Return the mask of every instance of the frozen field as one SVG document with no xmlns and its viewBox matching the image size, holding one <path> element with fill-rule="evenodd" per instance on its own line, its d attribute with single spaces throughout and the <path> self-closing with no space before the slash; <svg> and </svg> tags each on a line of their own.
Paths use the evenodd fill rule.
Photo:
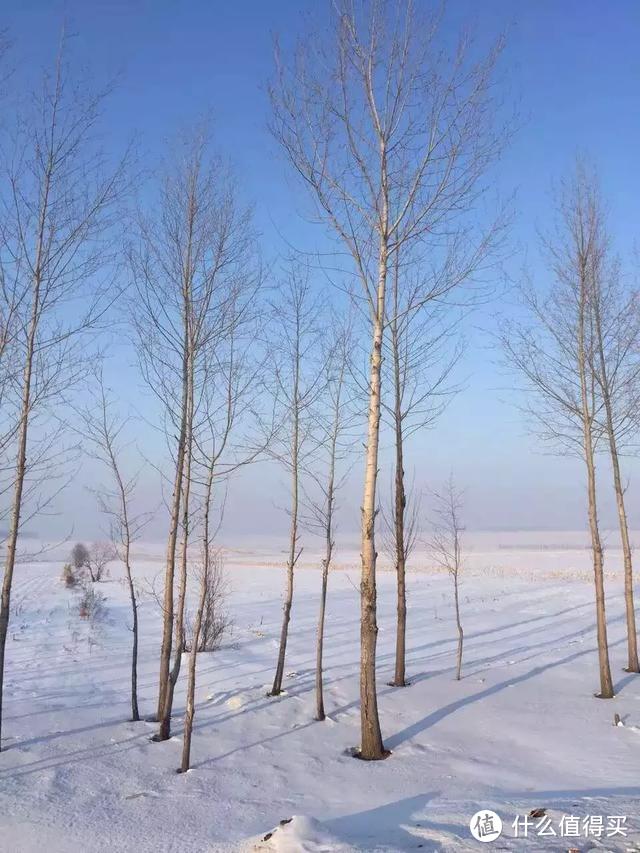
<svg viewBox="0 0 640 853">
<path fill-rule="evenodd" d="M 4 753 L 0 754 L 0 850 L 14 853 L 238 851 L 458 851 L 483 849 L 469 834 L 469 817 L 480 809 L 494 809 L 504 820 L 503 836 L 488 849 L 640 850 L 640 676 L 626 675 L 622 588 L 617 556 L 609 553 L 607 586 L 612 666 L 618 694 L 611 702 L 592 698 L 598 683 L 592 590 L 582 536 L 522 534 L 470 540 L 469 569 L 463 581 L 462 604 L 466 639 L 463 681 L 454 681 L 455 636 L 448 576 L 433 571 L 414 572 L 409 579 L 409 689 L 387 687 L 394 666 L 394 576 L 381 571 L 379 581 L 379 691 L 383 735 L 393 755 L 386 761 L 368 765 L 347 754 L 359 741 L 358 680 L 358 574 L 355 554 L 342 552 L 330 580 L 326 648 L 326 723 L 314 722 L 313 665 L 319 582 L 311 553 L 297 577 L 286 672 L 287 694 L 277 700 L 265 697 L 275 666 L 283 573 L 276 548 L 245 547 L 228 555 L 233 632 L 220 652 L 200 655 L 192 772 L 178 776 L 184 684 L 178 686 L 173 740 L 151 744 L 152 723 L 128 723 L 130 634 L 127 596 L 116 569 L 99 589 L 106 597 L 104 618 L 93 627 L 79 617 L 76 594 L 60 584 L 61 560 L 23 564 L 17 568 L 6 680 Z M 513 838 L 512 819 L 543 807 L 557 829 L 563 816 L 627 816 L 626 837 L 539 837 L 530 829 L 528 841 Z M 155 710 L 160 618 L 156 602 L 147 593 L 141 603 L 140 695 L 143 715 Z M 143 589 L 162 569 L 159 551 L 141 547 L 135 570 Z M 298 816 L 263 842 L 261 838 L 291 816 Z M 613 726 L 615 712 L 625 725 Z"/>
</svg>

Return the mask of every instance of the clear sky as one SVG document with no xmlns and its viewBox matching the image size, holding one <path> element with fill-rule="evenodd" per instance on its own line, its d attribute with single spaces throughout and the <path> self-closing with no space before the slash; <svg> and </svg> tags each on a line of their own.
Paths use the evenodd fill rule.
<svg viewBox="0 0 640 853">
<path fill-rule="evenodd" d="M 218 148 L 233 161 L 246 198 L 254 202 L 267 258 L 285 251 L 284 238 L 298 244 L 314 241 L 312 227 L 296 217 L 304 198 L 266 131 L 265 85 L 272 68 L 272 35 L 292 36 L 304 27 L 304 15 L 321 4 L 288 0 L 183 0 L 2 0 L 0 24 L 9 28 L 19 75 L 28 75 L 52 58 L 63 22 L 75 36 L 76 57 L 88 64 L 99 79 L 120 72 L 120 82 L 108 110 L 109 130 L 115 148 L 136 134 L 145 157 L 152 165 L 164 144 L 178 130 L 209 112 Z M 536 229 L 549 221 L 551 182 L 569 170 L 576 152 L 586 152 L 598 165 L 611 210 L 611 225 L 619 250 L 627 256 L 640 236 L 640 185 L 638 165 L 640 146 L 640 2 L 636 0 L 450 0 L 446 19 L 453 30 L 459 21 L 472 21 L 483 38 L 508 30 L 507 50 L 501 68 L 506 99 L 517 103 L 521 127 L 500 168 L 500 191 L 516 191 L 516 218 L 511 237 L 510 271 L 515 275 L 526 259 L 537 277 L 543 275 L 536 260 Z M 460 371 L 467 383 L 436 429 L 416 442 L 414 452 L 416 485 L 436 485 L 453 469 L 460 484 L 468 487 L 467 526 L 478 528 L 583 528 L 583 474 L 577 462 L 541 455 L 537 441 L 525 434 L 521 418 L 509 400 L 508 381 L 497 367 L 483 330 L 491 326 L 492 316 L 509 305 L 485 307 L 472 317 L 470 347 Z M 231 492 L 228 525 L 235 533 L 273 531 L 278 477 L 265 467 L 253 470 L 251 487 L 244 476 Z M 79 482 L 66 497 L 64 515 L 77 517 L 76 528 L 95 523 Z M 129 369 L 123 396 L 133 400 L 139 393 L 135 372 Z M 640 495 L 640 467 L 632 460 L 627 469 L 637 475 L 631 494 Z M 356 477 L 348 491 L 356 519 L 359 483 Z M 635 498 L 630 505 L 632 524 L 640 529 L 640 503 Z M 614 517 L 607 506 L 603 518 L 611 523 Z"/>
</svg>

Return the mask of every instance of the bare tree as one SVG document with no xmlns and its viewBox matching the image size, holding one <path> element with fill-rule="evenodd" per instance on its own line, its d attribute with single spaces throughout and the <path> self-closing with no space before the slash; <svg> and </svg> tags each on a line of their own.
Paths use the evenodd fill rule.
<svg viewBox="0 0 640 853">
<path fill-rule="evenodd" d="M 292 165 L 310 191 L 319 219 L 331 228 L 351 262 L 370 321 L 370 367 L 368 383 L 368 417 L 362 509 L 361 638 L 361 744 L 358 756 L 366 760 L 386 757 L 379 722 L 376 685 L 376 556 L 375 535 L 383 341 L 388 308 L 387 277 L 393 255 L 428 240 L 440 268 L 447 271 L 448 288 L 462 284 L 497 238 L 501 223 L 495 221 L 482 230 L 472 218 L 486 188 L 483 177 L 500 150 L 502 136 L 493 132 L 492 75 L 502 42 L 476 62 L 468 38 L 462 37 L 452 55 L 439 45 L 440 15 L 423 20 L 408 1 L 341 0 L 331 5 L 333 27 L 327 39 L 319 32 L 301 41 L 291 62 L 285 65 L 278 54 L 277 77 L 270 90 L 273 110 L 272 131 Z"/>
<path fill-rule="evenodd" d="M 88 554 L 84 565 L 92 583 L 96 583 L 103 580 L 107 571 L 108 564 L 117 558 L 117 552 L 112 541 L 98 541 L 92 543 L 88 550 Z"/>
<path fill-rule="evenodd" d="M 222 608 L 227 590 L 223 571 L 222 551 L 215 541 L 223 520 L 226 492 L 221 496 L 217 522 L 212 521 L 216 494 L 240 469 L 253 463 L 265 453 L 272 436 L 256 406 L 258 393 L 261 386 L 261 367 L 256 358 L 255 349 L 257 315 L 255 301 L 256 281 L 241 278 L 226 310 L 226 330 L 212 341 L 203 359 L 203 378 L 199 418 L 195 426 L 193 438 L 193 479 L 194 499 L 192 509 L 195 522 L 201 525 L 201 556 L 199 570 L 199 597 L 191 630 L 187 681 L 186 708 L 181 771 L 189 770 L 195 703 L 197 653 L 212 650 L 227 624 Z M 253 425 L 255 420 L 261 424 L 257 430 Z M 200 518 L 195 508 L 200 508 Z"/>
<path fill-rule="evenodd" d="M 210 154 L 206 135 L 198 132 L 185 141 L 165 175 L 155 216 L 141 217 L 139 238 L 130 255 L 136 291 L 132 311 L 143 375 L 162 406 L 165 432 L 174 466 L 164 585 L 163 624 L 158 702 L 159 740 L 169 738 L 173 695 L 184 647 L 184 626 L 188 552 L 190 534 L 192 469 L 195 435 L 207 374 L 204 364 L 216 340 L 227 335 L 229 322 L 235 325 L 240 307 L 250 305 L 262 275 L 257 262 L 250 210 L 239 207 L 236 186 L 223 162 Z M 180 533 L 177 602 L 174 590 Z"/>
<path fill-rule="evenodd" d="M 215 462 L 212 456 L 209 466 L 205 488 L 203 529 L 202 536 L 202 565 L 199 597 L 194 620 L 188 668 L 186 699 L 186 709 L 184 722 L 183 747 L 180 772 L 186 772 L 190 766 L 190 758 L 193 723 L 195 712 L 195 696 L 197 657 L 204 612 L 206 604 L 210 578 L 210 574 L 216 570 L 215 563 L 221 557 L 213 551 L 210 520 L 211 498 L 215 472 Z"/>
<path fill-rule="evenodd" d="M 183 736 L 183 746 L 180 772 L 186 772 L 190 767 L 191 744 L 194 718 L 195 714 L 195 696 L 197 657 L 200 635 L 207 595 L 209 565 L 212 559 L 211 555 L 206 555 L 200 579 L 200 592 L 193 625 L 192 645 L 189 656 L 187 680 L 186 705 Z"/>
<path fill-rule="evenodd" d="M 217 650 L 232 627 L 227 608 L 227 602 L 230 589 L 227 576 L 223 569 L 223 563 L 221 559 L 212 562 L 205 579 L 205 595 L 198 642 L 197 647 L 197 653 L 209 652 Z M 195 634 L 195 621 L 188 620 L 185 651 L 191 652 Z M 204 569 L 196 568 L 194 575 L 200 589 L 203 580 L 202 576 Z"/>
<path fill-rule="evenodd" d="M 327 372 L 326 383 L 321 397 L 318 430 L 318 457 L 315 465 L 320 469 L 310 475 L 317 494 L 306 497 L 307 521 L 309 527 L 324 538 L 324 556 L 322 560 L 321 590 L 316 647 L 316 719 L 322 722 L 325 718 L 323 687 L 323 655 L 326 605 L 329 575 L 335 544 L 335 513 L 337 496 L 346 476 L 339 469 L 340 463 L 348 456 L 351 444 L 347 436 L 353 421 L 353 394 L 350 385 L 353 339 L 351 323 L 342 324 L 334 317 L 329 325 L 336 330 L 329 345 L 325 342 L 326 352 L 322 360 Z"/>
<path fill-rule="evenodd" d="M 274 321 L 272 357 L 274 364 L 274 383 L 273 392 L 280 415 L 278 419 L 279 426 L 270 448 L 271 455 L 289 472 L 291 485 L 289 509 L 290 527 L 283 616 L 276 670 L 270 696 L 276 696 L 281 693 L 291 612 L 293 600 L 295 567 L 302 552 L 300 544 L 301 477 L 317 447 L 313 407 L 316 403 L 325 380 L 324 367 L 319 361 L 319 321 L 320 303 L 312 296 L 308 273 L 293 267 L 280 289 L 279 300 L 274 307 Z"/>
<path fill-rule="evenodd" d="M 406 687 L 406 630 L 407 612 L 406 589 L 406 565 L 416 540 L 419 508 L 416 498 L 412 502 L 406 488 L 405 457 L 406 444 L 414 434 L 432 426 L 444 410 L 456 389 L 449 382 L 452 371 L 461 353 L 460 341 L 456 331 L 460 313 L 448 314 L 443 299 L 448 290 L 446 275 L 434 283 L 430 294 L 421 269 L 412 269 L 412 263 L 402 265 L 397 251 L 393 260 L 388 346 L 390 382 L 393 392 L 391 404 L 383 404 L 383 410 L 390 420 L 394 436 L 395 459 L 392 508 L 387 523 L 390 552 L 395 566 L 397 581 L 397 614 L 395 668 L 393 686 Z"/>
<path fill-rule="evenodd" d="M 526 409 L 532 428 L 561 451 L 579 455 L 584 462 L 587 482 L 588 514 L 594 576 L 601 698 L 613 698 L 613 692 L 608 649 L 603 565 L 604 561 L 598 518 L 595 451 L 603 430 L 600 425 L 602 402 L 594 369 L 598 345 L 591 293 L 595 258 L 599 250 L 600 226 L 597 209 L 591 204 L 589 190 L 580 169 L 572 181 L 564 185 L 558 201 L 558 224 L 553 238 L 544 242 L 553 279 L 547 296 L 541 298 L 528 283 L 520 289 L 529 320 L 504 323 L 500 336 L 508 362 L 522 377 L 533 401 Z"/>
<path fill-rule="evenodd" d="M 461 534 L 465 531 L 461 521 L 462 501 L 462 494 L 456 486 L 452 475 L 443 490 L 435 495 L 435 520 L 432 546 L 435 557 L 439 564 L 448 571 L 453 581 L 454 593 L 454 606 L 458 638 L 456 661 L 456 679 L 460 681 L 462 667 L 464 634 L 461 619 L 459 597 L 459 579 L 462 566 L 462 547 Z"/>
<path fill-rule="evenodd" d="M 11 296 L 2 313 L 17 306 L 17 323 L 13 351 L 15 374 L 15 418 L 11 449 L 13 457 L 9 523 L 0 614 L 0 712 L 1 716 L 4 658 L 10 611 L 10 599 L 20 533 L 25 522 L 39 513 L 51 499 L 51 481 L 61 477 L 59 467 L 64 455 L 59 410 L 87 366 L 84 352 L 88 331 L 95 330 L 112 297 L 105 275 L 112 257 L 112 232 L 115 209 L 124 189 L 125 163 L 110 168 L 96 141 L 96 132 L 106 92 L 94 94 L 84 81 L 72 81 L 63 59 L 64 43 L 52 74 L 47 76 L 16 122 L 13 140 L 2 147 L 2 197 L 0 201 L 0 263 L 3 283 L 11 282 Z"/>
<path fill-rule="evenodd" d="M 101 486 L 94 490 L 101 510 L 110 521 L 111 543 L 94 545 L 84 558 L 83 563 L 90 572 L 92 581 L 101 579 L 102 572 L 107 561 L 117 559 L 124 565 L 131 606 L 132 629 L 131 684 L 131 697 L 132 721 L 140 720 L 138 701 L 137 676 L 139 635 L 138 616 L 138 600 L 131 564 L 131 548 L 152 516 L 148 513 L 135 512 L 132 506 L 138 480 L 138 473 L 128 476 L 124 473 L 126 464 L 124 458 L 126 447 L 122 440 L 124 432 L 128 425 L 128 420 L 117 413 L 113 400 L 104 382 L 102 367 L 96 369 L 96 385 L 92 402 L 80 412 L 82 423 L 82 435 L 90 454 L 105 466 L 111 479 L 111 486 Z"/>
<path fill-rule="evenodd" d="M 592 356 L 595 362 L 591 365 L 602 402 L 601 420 L 611 463 L 623 554 L 628 661 L 627 671 L 640 673 L 634 600 L 632 555 L 621 466 L 620 451 L 637 432 L 640 403 L 640 308 L 637 294 L 624 286 L 617 260 L 610 257 L 610 240 L 607 230 L 597 177 L 580 164 L 579 170 L 580 192 L 594 233 L 591 246 L 589 308 L 592 315 L 594 342 Z"/>
</svg>

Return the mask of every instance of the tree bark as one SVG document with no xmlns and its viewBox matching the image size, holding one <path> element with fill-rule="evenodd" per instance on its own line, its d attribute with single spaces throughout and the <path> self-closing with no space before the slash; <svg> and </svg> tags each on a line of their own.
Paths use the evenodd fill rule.
<svg viewBox="0 0 640 853">
<path fill-rule="evenodd" d="M 381 408 L 381 375 L 387 267 L 388 258 L 386 245 L 383 240 L 380 250 L 376 313 L 373 326 L 372 348 L 370 360 L 370 388 L 365 473 L 362 513 L 361 596 L 361 668 L 360 689 L 361 711 L 361 745 L 359 755 L 366 760 L 380 760 L 388 754 L 384 747 L 380 727 L 377 699 L 376 672 L 377 617 L 376 566 L 377 553 L 375 547 L 376 493 L 378 466 L 379 432 Z"/>
<path fill-rule="evenodd" d="M 140 721 L 138 702 L 137 687 L 138 638 L 138 611 L 136 594 L 132 576 L 130 561 L 130 536 L 127 531 L 127 542 L 125 546 L 125 566 L 132 610 L 132 630 L 133 634 L 131 666 L 131 697 L 132 721 Z"/>
<path fill-rule="evenodd" d="M 123 536 L 124 551 L 123 555 L 132 612 L 132 630 L 133 634 L 131 666 L 131 697 L 132 721 L 140 721 L 137 691 L 138 635 L 138 609 L 136 592 L 133 580 L 130 558 L 132 536 L 129 515 L 127 489 L 121 475 L 116 452 L 109 428 L 104 390 L 102 390 L 103 411 L 102 424 L 104 440 L 104 447 L 108 455 L 108 459 L 117 485 Z"/>
<path fill-rule="evenodd" d="M 326 601 L 328 582 L 328 562 L 330 558 L 326 556 L 322 563 L 322 582 L 317 637 L 316 664 L 316 678 L 315 682 L 316 694 L 316 719 L 319 721 L 324 721 L 326 717 L 323 698 L 323 645 Z"/>
<path fill-rule="evenodd" d="M 404 484 L 403 444 L 402 393 L 398 331 L 398 269 L 396 256 L 394 291 L 394 315 L 391 325 L 391 334 L 394 380 L 394 421 L 396 457 L 395 462 L 394 515 L 394 536 L 397 583 L 397 611 L 395 672 L 393 686 L 402 687 L 406 686 L 405 666 L 406 654 L 406 567 L 405 522 L 406 496 Z"/>
<path fill-rule="evenodd" d="M 463 643 L 464 635 L 460 616 L 459 599 L 458 580 L 457 575 L 454 578 L 454 596 L 456 620 L 458 635 L 457 657 L 456 670 L 456 680 L 461 680 L 461 675 L 463 652 Z"/>
<path fill-rule="evenodd" d="M 588 479 L 589 523 L 591 536 L 596 596 L 597 635 L 600 678 L 600 698 L 613 698 L 614 694 L 609 662 L 603 567 L 603 553 L 598 526 L 595 485 L 595 467 L 592 449 L 588 449 L 586 462 Z M 589 436 L 586 440 L 586 446 L 590 446 L 591 441 Z"/>
<path fill-rule="evenodd" d="M 176 553 L 183 483 L 186 438 L 187 360 L 185 355 L 183 366 L 183 401 L 177 449 L 176 465 L 169 526 L 164 585 L 163 616 L 163 634 L 160 659 L 159 690 L 157 710 L 157 720 L 161 722 L 165 706 L 170 676 L 170 669 L 174 623 L 174 585 Z"/>
<path fill-rule="evenodd" d="M 629 534 L 627 517 L 616 442 L 611 428 L 609 428 L 609 438 L 619 523 L 623 550 L 624 568 L 624 586 L 627 630 L 628 661 L 627 668 L 629 672 L 640 673 L 640 666 L 638 655 L 637 632 L 636 624 L 633 583 L 632 551 Z"/>
<path fill-rule="evenodd" d="M 326 718 L 323 694 L 323 652 L 328 579 L 334 546 L 333 533 L 333 524 L 336 489 L 336 471 L 339 437 L 344 426 L 345 414 L 342 401 L 343 387 L 350 357 L 349 344 L 349 333 L 345 328 L 339 341 L 338 349 L 333 351 L 339 353 L 339 367 L 333 390 L 333 421 L 328 443 L 329 455 L 328 475 L 325 495 L 324 512 L 323 516 L 325 540 L 325 554 L 322 564 L 322 576 L 320 605 L 317 635 L 316 674 L 316 719 L 322 721 Z M 333 372 L 329 363 L 329 373 Z"/>
<path fill-rule="evenodd" d="M 606 415 L 606 425 L 612 468 L 623 554 L 624 568 L 624 586 L 626 615 L 628 656 L 627 671 L 636 673 L 640 672 L 639 664 L 634 600 L 632 554 L 624 495 L 614 423 L 610 384 L 605 357 L 600 312 L 599 294 L 594 293 L 593 297 L 595 325 L 600 366 L 601 387 Z"/>
<path fill-rule="evenodd" d="M 580 292 L 580 315 L 578 321 L 578 365 L 581 394 L 584 454 L 587 472 L 588 500 L 588 514 L 592 548 L 596 606 L 597 635 L 600 682 L 600 698 L 613 698 L 614 694 L 609 661 L 603 568 L 603 553 L 598 524 L 597 507 L 596 477 L 592 431 L 593 425 L 588 393 L 585 335 L 586 310 L 587 304 L 586 271 L 582 270 Z"/>
<path fill-rule="evenodd" d="M 182 491 L 182 525 L 183 537 L 181 549 L 180 570 L 177 605 L 175 614 L 174 633 L 174 656 L 173 665 L 170 670 L 164 697 L 164 702 L 157 739 L 161 741 L 169 739 L 171 732 L 171 717 L 175 687 L 179 676 L 184 648 L 185 637 L 184 622 L 187 580 L 189 533 L 190 529 L 190 496 L 193 443 L 194 395 L 194 371 L 192 345 L 189 343 L 189 356 L 187 360 L 187 386 L 186 419 Z"/>
<path fill-rule="evenodd" d="M 316 672 L 316 719 L 321 722 L 326 718 L 323 698 L 323 652 L 324 630 L 329 567 L 331 562 L 333 546 L 332 533 L 332 520 L 334 493 L 334 482 L 336 430 L 332 439 L 332 454 L 327 500 L 328 511 L 325 541 L 325 557 L 322 562 L 322 581 L 317 637 Z"/>
<path fill-rule="evenodd" d="M 298 555 L 297 550 L 298 535 L 297 531 L 299 498 L 298 457 L 299 429 L 299 420 L 297 412 L 294 417 L 294 427 L 292 445 L 293 458 L 292 463 L 292 497 L 289 558 L 287 562 L 287 581 L 283 611 L 283 620 L 281 630 L 277 667 L 270 695 L 277 696 L 282 692 L 282 686 L 289 626 L 294 590 L 294 570 Z"/>
<path fill-rule="evenodd" d="M 293 404 L 293 428 L 291 440 L 291 517 L 289 555 L 287 566 L 287 578 L 277 665 L 272 688 L 269 695 L 276 696 L 281 694 L 288 637 L 288 630 L 291 613 L 294 589 L 294 570 L 299 555 L 297 551 L 298 533 L 299 489 L 300 422 L 300 342 L 298 337 L 295 345 L 296 349 L 294 371 Z"/>
<path fill-rule="evenodd" d="M 397 623 L 394 686 L 399 687 L 407 686 L 405 671 L 406 649 L 406 620 L 407 616 L 406 597 L 406 565 L 404 535 L 404 515 L 406 504 L 404 483 L 402 436 L 400 434 L 396 448 L 395 508 L 396 565 L 397 583 Z"/>
<path fill-rule="evenodd" d="M 181 764 L 181 772 L 186 772 L 190 766 L 190 755 L 192 734 L 195 711 L 195 696 L 196 672 L 198 648 L 201 630 L 203 613 L 207 594 L 208 562 L 208 557 L 205 557 L 206 564 L 203 573 L 200 595 L 194 625 L 191 650 L 189 656 L 186 701 L 186 708 L 184 724 L 183 745 Z"/>
<path fill-rule="evenodd" d="M 194 625 L 191 650 L 189 659 L 187 685 L 185 721 L 183 737 L 183 747 L 181 765 L 181 772 L 186 772 L 190 765 L 190 755 L 193 724 L 195 712 L 195 696 L 197 657 L 205 605 L 208 599 L 209 575 L 211 567 L 211 544 L 210 522 L 211 500 L 214 479 L 216 456 L 211 456 L 205 490 L 203 526 L 202 535 L 203 557 L 203 564 L 200 595 Z"/>
</svg>

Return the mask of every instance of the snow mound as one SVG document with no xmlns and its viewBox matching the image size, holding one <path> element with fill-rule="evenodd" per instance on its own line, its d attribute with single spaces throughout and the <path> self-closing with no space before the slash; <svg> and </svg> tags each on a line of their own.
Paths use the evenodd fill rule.
<svg viewBox="0 0 640 853">
<path fill-rule="evenodd" d="M 273 853 L 348 853 L 355 848 L 343 843 L 327 830 L 323 824 L 314 818 L 302 815 L 297 815 L 282 822 L 276 828 L 262 838 L 259 844 L 255 845 L 253 849 L 273 851 Z"/>
</svg>

